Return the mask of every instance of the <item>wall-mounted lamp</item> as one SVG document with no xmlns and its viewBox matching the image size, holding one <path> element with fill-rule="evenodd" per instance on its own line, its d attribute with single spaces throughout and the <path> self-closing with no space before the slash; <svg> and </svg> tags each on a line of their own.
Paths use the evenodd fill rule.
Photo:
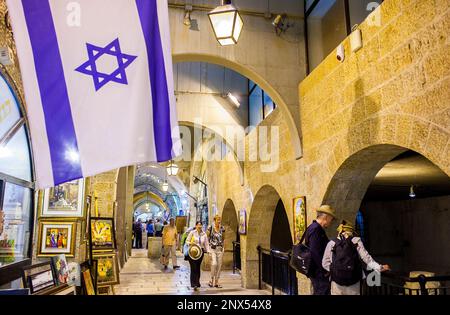
<svg viewBox="0 0 450 315">
<path fill-rule="evenodd" d="M 162 190 L 165 192 L 167 192 L 169 188 L 169 186 L 167 182 L 167 179 L 162 185 Z"/>
<path fill-rule="evenodd" d="M 212 26 L 215 36 L 218 41 L 222 46 L 238 44 L 237 43 L 243 28 L 243 20 L 237 9 L 231 2 L 231 0 L 221 0 L 221 5 L 208 13 L 208 16 Z"/>
<path fill-rule="evenodd" d="M 194 184 L 198 184 L 196 183 L 200 182 L 204 185 L 207 186 L 207 184 L 203 181 L 197 177 L 195 176 L 193 176 L 193 180 Z"/>
</svg>

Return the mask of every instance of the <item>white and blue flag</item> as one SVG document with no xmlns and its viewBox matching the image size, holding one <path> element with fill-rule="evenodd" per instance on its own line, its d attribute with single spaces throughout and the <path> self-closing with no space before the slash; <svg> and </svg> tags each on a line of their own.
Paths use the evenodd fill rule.
<svg viewBox="0 0 450 315">
<path fill-rule="evenodd" d="M 175 105 L 167 0 L 7 0 L 19 59 L 25 94 L 35 166 L 37 188 L 46 188 L 79 178 L 90 176 L 124 166 L 151 161 L 161 162 L 169 160 L 181 153 Z"/>
</svg>

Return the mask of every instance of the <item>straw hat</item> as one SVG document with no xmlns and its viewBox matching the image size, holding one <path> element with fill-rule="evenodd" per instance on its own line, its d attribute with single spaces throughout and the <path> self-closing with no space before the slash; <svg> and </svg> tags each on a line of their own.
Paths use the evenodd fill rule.
<svg viewBox="0 0 450 315">
<path fill-rule="evenodd" d="M 191 244 L 188 251 L 188 254 L 192 260 L 199 260 L 202 255 L 202 250 L 200 246 L 196 244 Z"/>
<path fill-rule="evenodd" d="M 321 205 L 317 210 L 318 213 L 324 213 L 329 215 L 336 219 L 336 215 L 335 211 L 331 206 L 327 205 Z"/>
<path fill-rule="evenodd" d="M 347 232 L 354 233 L 354 227 L 351 223 L 344 220 L 343 220 L 341 224 L 338 226 L 337 231 L 340 233 Z"/>
</svg>

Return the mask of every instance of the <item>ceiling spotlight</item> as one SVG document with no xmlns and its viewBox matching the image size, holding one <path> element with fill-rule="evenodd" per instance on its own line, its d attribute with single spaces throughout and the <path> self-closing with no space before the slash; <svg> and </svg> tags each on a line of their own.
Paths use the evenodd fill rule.
<svg viewBox="0 0 450 315">
<path fill-rule="evenodd" d="M 409 196 L 411 198 L 415 198 L 416 196 L 416 195 L 414 191 L 414 186 L 412 185 L 411 184 Z"/>
<path fill-rule="evenodd" d="M 232 45 L 237 44 L 239 38 L 243 27 L 243 22 L 242 18 L 237 9 L 231 2 L 231 0 L 221 0 L 221 6 L 218 7 L 209 12 L 208 15 L 210 21 L 216 38 L 221 46 Z"/>
<path fill-rule="evenodd" d="M 284 32 L 291 26 L 287 21 L 287 15 L 285 14 L 278 14 L 273 21 L 272 24 L 275 28 L 276 34 L 279 35 Z"/>
</svg>

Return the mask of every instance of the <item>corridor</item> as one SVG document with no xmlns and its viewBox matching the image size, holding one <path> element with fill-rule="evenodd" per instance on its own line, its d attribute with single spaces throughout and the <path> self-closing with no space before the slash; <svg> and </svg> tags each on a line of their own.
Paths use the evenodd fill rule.
<svg viewBox="0 0 450 315">
<path fill-rule="evenodd" d="M 241 277 L 239 273 L 234 274 L 229 270 L 225 270 L 222 274 L 221 284 L 224 288 L 211 288 L 207 285 L 209 280 L 209 271 L 202 271 L 201 281 L 202 287 L 199 292 L 195 292 L 190 288 L 189 277 L 189 266 L 188 262 L 184 260 L 182 255 L 178 252 L 178 262 L 181 268 L 174 272 L 170 264 L 168 269 L 165 272 L 157 259 L 151 259 L 147 258 L 147 250 L 143 249 L 133 249 L 132 256 L 129 258 L 124 267 L 120 272 L 120 284 L 115 286 L 115 295 L 122 295 L 188 295 L 192 294 L 199 295 L 267 295 L 271 292 L 262 290 L 249 290 L 241 287 Z"/>
</svg>

